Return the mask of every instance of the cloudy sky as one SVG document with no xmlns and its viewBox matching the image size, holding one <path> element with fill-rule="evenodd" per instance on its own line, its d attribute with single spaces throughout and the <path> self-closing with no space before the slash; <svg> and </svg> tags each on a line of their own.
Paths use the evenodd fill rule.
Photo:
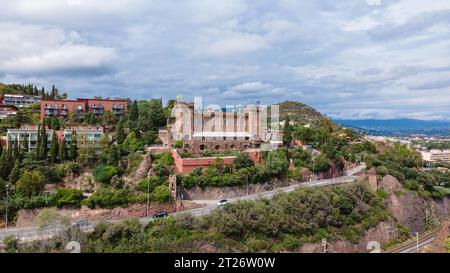
<svg viewBox="0 0 450 273">
<path fill-rule="evenodd" d="M 0 0 L 0 81 L 7 83 L 31 83 L 48 88 L 54 83 L 72 97 L 103 96 L 147 99 L 161 97 L 165 100 L 181 95 L 188 100 L 201 95 L 206 102 L 224 105 L 253 103 L 258 100 L 266 104 L 290 99 L 306 103 L 335 118 L 393 118 L 450 119 L 450 0 L 248 0 L 41 0 Z"/>
</svg>

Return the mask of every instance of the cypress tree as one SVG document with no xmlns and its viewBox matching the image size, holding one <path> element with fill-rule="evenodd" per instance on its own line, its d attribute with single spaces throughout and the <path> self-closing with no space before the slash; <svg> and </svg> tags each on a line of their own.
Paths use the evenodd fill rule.
<svg viewBox="0 0 450 273">
<path fill-rule="evenodd" d="M 290 120 L 289 116 L 286 116 L 285 123 L 283 130 L 283 141 L 286 146 L 290 146 L 292 141 L 292 133 L 293 129 L 291 123 L 290 125 Z"/>
<path fill-rule="evenodd" d="M 18 180 L 20 177 L 20 170 L 21 172 L 20 165 L 20 161 L 18 160 L 16 160 L 13 168 L 9 177 L 9 182 L 13 184 L 15 184 Z"/>
<path fill-rule="evenodd" d="M 48 142 L 46 128 L 46 123 L 44 118 L 43 123 L 43 125 L 42 125 L 40 137 L 41 137 L 41 150 L 40 159 L 44 160 L 47 158 L 48 152 Z"/>
<path fill-rule="evenodd" d="M 59 130 L 59 128 L 60 130 L 59 121 L 57 117 L 53 117 L 51 120 L 51 121 L 50 125 L 51 129 L 55 130 Z"/>
<path fill-rule="evenodd" d="M 71 141 L 70 145 L 69 154 L 71 160 L 76 160 L 78 153 L 77 140 L 75 131 L 73 129 L 71 136 Z"/>
<path fill-rule="evenodd" d="M 59 158 L 61 161 L 62 162 L 66 161 L 68 157 L 67 152 L 67 147 L 66 143 L 65 138 L 63 138 L 59 147 Z"/>
<path fill-rule="evenodd" d="M 123 126 L 123 122 L 121 121 L 120 121 L 117 126 L 116 131 L 116 138 L 117 144 L 122 144 L 125 139 L 125 134 Z"/>
<path fill-rule="evenodd" d="M 29 152 L 29 143 L 28 136 L 29 135 L 25 134 L 23 139 L 22 142 L 22 153 L 25 154 Z"/>
<path fill-rule="evenodd" d="M 137 100 L 134 100 L 133 104 L 132 105 L 130 110 L 129 119 L 132 121 L 137 121 L 139 117 L 139 112 Z"/>
<path fill-rule="evenodd" d="M 39 159 L 40 159 L 41 153 L 41 145 L 42 147 L 41 143 L 42 139 L 41 138 L 41 127 L 39 123 L 37 133 L 36 154 L 36 158 Z"/>
<path fill-rule="evenodd" d="M 9 165 L 7 159 L 8 161 L 7 155 L 7 151 L 3 152 L 0 158 L 0 178 L 4 179 L 2 180 L 7 180 L 7 179 L 9 175 Z"/>
<path fill-rule="evenodd" d="M 53 132 L 50 149 L 50 159 L 51 163 L 56 163 L 58 159 L 59 146 L 58 143 L 57 136 L 55 131 L 53 131 Z"/>
<path fill-rule="evenodd" d="M 19 160 L 21 160 L 21 154 L 19 142 L 17 138 L 16 138 L 14 142 L 13 153 L 13 159 L 14 161 Z"/>
</svg>

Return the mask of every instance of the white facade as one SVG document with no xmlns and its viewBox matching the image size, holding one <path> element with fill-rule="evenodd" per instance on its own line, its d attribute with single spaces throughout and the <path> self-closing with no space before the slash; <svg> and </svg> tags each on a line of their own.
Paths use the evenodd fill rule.
<svg viewBox="0 0 450 273">
<path fill-rule="evenodd" d="M 441 150 L 433 149 L 429 151 L 421 151 L 422 157 L 423 160 L 426 161 L 434 163 L 439 162 L 445 162 L 450 163 L 450 150 Z"/>
</svg>

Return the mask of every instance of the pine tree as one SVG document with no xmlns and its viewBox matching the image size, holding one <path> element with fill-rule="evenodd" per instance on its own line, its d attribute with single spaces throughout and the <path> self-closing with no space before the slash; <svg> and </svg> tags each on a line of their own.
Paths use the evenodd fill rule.
<svg viewBox="0 0 450 273">
<path fill-rule="evenodd" d="M 59 158 L 61 162 L 62 162 L 66 161 L 68 157 L 67 152 L 67 147 L 66 143 L 65 138 L 63 138 L 59 147 Z"/>
<path fill-rule="evenodd" d="M 18 180 L 20 177 L 21 170 L 20 165 L 20 161 L 18 160 L 16 160 L 13 168 L 9 176 L 9 182 L 13 184 L 15 184 Z"/>
<path fill-rule="evenodd" d="M 123 122 L 121 121 L 120 121 L 117 126 L 116 131 L 116 138 L 117 144 L 122 144 L 125 139 L 125 134 L 123 126 Z"/>
<path fill-rule="evenodd" d="M 51 138 L 50 155 L 50 159 L 51 163 L 56 163 L 58 159 L 58 156 L 59 148 L 57 136 L 55 131 L 53 131 L 52 140 Z"/>
<path fill-rule="evenodd" d="M 107 160 L 107 164 L 113 166 L 117 166 L 119 161 L 120 157 L 119 151 L 117 145 L 113 144 L 110 147 L 109 151 L 109 155 Z"/>
<path fill-rule="evenodd" d="M 71 141 L 69 151 L 69 155 L 71 160 L 76 160 L 78 155 L 78 153 L 77 140 L 75 131 L 73 129 L 71 136 Z"/>
</svg>

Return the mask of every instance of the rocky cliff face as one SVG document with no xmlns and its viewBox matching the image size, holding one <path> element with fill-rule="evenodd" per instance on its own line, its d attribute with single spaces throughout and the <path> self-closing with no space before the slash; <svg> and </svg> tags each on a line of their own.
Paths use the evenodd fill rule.
<svg viewBox="0 0 450 273">
<path fill-rule="evenodd" d="M 123 177 L 123 179 L 125 183 L 130 185 L 134 185 L 139 181 L 144 178 L 146 178 L 148 173 L 152 166 L 151 157 L 150 153 L 147 153 L 144 157 L 137 169 L 130 174 L 130 175 Z"/>
<path fill-rule="evenodd" d="M 420 197 L 403 189 L 395 177 L 388 175 L 383 178 L 379 183 L 379 187 L 386 191 L 389 195 L 388 202 L 388 207 L 394 218 L 411 232 L 420 232 L 426 229 L 435 228 L 440 225 L 441 222 L 449 218 L 450 210 L 450 200 L 447 198 L 436 200 L 429 198 Z"/>
<path fill-rule="evenodd" d="M 393 217 L 391 221 L 379 223 L 376 227 L 366 231 L 365 235 L 355 245 L 348 241 L 339 240 L 330 242 L 327 242 L 327 252 L 350 252 L 365 253 L 369 252 L 366 245 L 371 241 L 377 241 L 382 245 L 390 241 L 399 239 L 401 235 L 397 225 L 400 224 L 405 227 L 411 232 L 419 232 L 440 227 L 441 228 L 434 243 L 423 251 L 440 252 L 446 252 L 444 242 L 448 237 L 450 233 L 450 199 L 444 198 L 437 200 L 421 197 L 411 192 L 406 191 L 395 177 L 388 175 L 378 182 L 378 188 L 382 189 L 388 194 L 387 205 Z M 304 253 L 319 253 L 324 251 L 324 246 L 320 243 L 302 245 L 297 251 Z"/>
</svg>

